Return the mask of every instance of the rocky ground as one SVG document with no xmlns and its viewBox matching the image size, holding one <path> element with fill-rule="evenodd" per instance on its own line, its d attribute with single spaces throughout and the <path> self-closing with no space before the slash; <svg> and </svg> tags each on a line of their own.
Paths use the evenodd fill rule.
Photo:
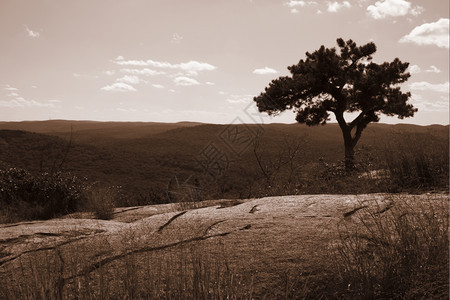
<svg viewBox="0 0 450 300">
<path fill-rule="evenodd" d="M 22 273 L 21 277 L 33 276 L 24 263 L 28 257 L 32 260 L 52 260 L 50 253 L 56 253 L 60 262 L 47 262 L 46 272 L 60 272 L 61 285 L 73 283 L 78 277 L 85 276 L 130 257 L 157 252 L 163 260 L 163 253 L 185 246 L 200 245 L 208 257 L 220 257 L 238 273 L 255 275 L 253 285 L 257 293 L 264 293 L 279 280 L 280 275 L 295 269 L 303 276 L 313 276 L 321 271 L 322 265 L 329 264 L 331 259 L 329 250 L 339 240 L 341 232 L 359 226 L 361 213 L 368 210 L 374 214 L 381 215 L 396 207 L 397 201 L 406 201 L 412 204 L 432 199 L 442 203 L 442 199 L 448 199 L 448 194 L 401 195 L 383 194 L 368 194 L 364 195 L 301 195 L 242 200 L 218 200 L 198 203 L 194 209 L 191 205 L 170 204 L 116 209 L 112 220 L 96 220 L 87 215 L 74 215 L 52 220 L 26 222 L 0 225 L 0 275 L 7 276 Z"/>
</svg>

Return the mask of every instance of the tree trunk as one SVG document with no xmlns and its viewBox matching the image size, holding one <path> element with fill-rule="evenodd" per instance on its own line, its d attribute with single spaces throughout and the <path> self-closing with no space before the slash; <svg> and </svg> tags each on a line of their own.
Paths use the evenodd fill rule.
<svg viewBox="0 0 450 300">
<path fill-rule="evenodd" d="M 352 137 L 351 132 L 351 128 L 345 121 L 343 116 L 343 112 L 337 113 L 339 112 L 335 112 L 336 118 L 341 129 L 343 135 L 345 150 L 345 166 L 346 172 L 351 172 L 354 168 L 354 148 L 356 143 Z"/>
<path fill-rule="evenodd" d="M 349 172 L 353 170 L 355 166 L 354 163 L 354 154 L 355 154 L 354 150 L 354 146 L 352 141 L 348 142 L 346 140 L 345 145 L 345 166 L 346 172 Z"/>
</svg>

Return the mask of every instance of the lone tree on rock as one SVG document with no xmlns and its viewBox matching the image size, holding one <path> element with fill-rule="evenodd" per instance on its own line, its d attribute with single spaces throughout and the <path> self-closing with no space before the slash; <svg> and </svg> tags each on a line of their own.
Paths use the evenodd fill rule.
<svg viewBox="0 0 450 300">
<path fill-rule="evenodd" d="M 372 62 L 372 56 L 376 51 L 376 45 L 371 42 L 362 46 L 358 46 L 351 40 L 345 41 L 340 38 L 336 40 L 341 53 L 337 53 L 336 48 L 326 48 L 322 45 L 319 49 L 312 53 L 306 52 L 306 60 L 301 59 L 298 64 L 287 67 L 292 76 L 284 76 L 274 80 L 266 87 L 264 92 L 254 98 L 260 112 L 265 112 L 271 115 L 276 115 L 285 110 L 293 109 L 296 114 L 296 121 L 310 126 L 320 124 L 324 125 L 329 120 L 330 112 L 333 113 L 342 131 L 345 148 L 345 166 L 347 171 L 354 169 L 354 150 L 363 130 L 371 122 L 378 122 L 380 113 L 390 116 L 397 115 L 400 119 L 413 116 L 417 109 L 407 102 L 412 94 L 402 92 L 398 85 L 406 81 L 411 76 L 406 70 L 410 63 L 403 63 L 397 57 L 393 61 L 380 64 Z M 347 122 L 344 117 L 345 112 L 350 113 L 360 112 L 351 122 Z"/>
</svg>

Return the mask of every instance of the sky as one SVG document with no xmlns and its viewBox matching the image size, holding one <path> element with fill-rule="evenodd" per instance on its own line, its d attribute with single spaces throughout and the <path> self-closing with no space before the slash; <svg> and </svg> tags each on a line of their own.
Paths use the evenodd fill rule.
<svg viewBox="0 0 450 300">
<path fill-rule="evenodd" d="M 378 46 L 373 61 L 379 63 L 392 60 L 397 57 L 404 62 L 409 62 L 411 76 L 401 89 L 413 93 L 410 101 L 418 110 L 414 117 L 401 120 L 395 117 L 381 117 L 381 123 L 406 123 L 424 125 L 449 123 L 449 0 L 416 1 L 396 0 L 301 1 L 295 0 L 84 0 L 71 1 L 51 0 L 0 0 L 0 121 L 65 119 L 74 120 L 167 122 L 192 121 L 211 123 L 295 123 L 293 112 L 286 112 L 273 118 L 258 112 L 252 98 L 262 93 L 271 80 L 289 74 L 288 67 L 305 58 L 305 53 L 319 49 L 321 45 L 337 47 L 336 38 L 351 39 L 361 46 L 372 41 Z"/>
</svg>

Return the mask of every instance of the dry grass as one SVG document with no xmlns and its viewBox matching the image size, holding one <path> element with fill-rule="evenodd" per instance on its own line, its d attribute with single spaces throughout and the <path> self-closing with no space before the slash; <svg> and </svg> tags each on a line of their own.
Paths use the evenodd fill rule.
<svg viewBox="0 0 450 300">
<path fill-rule="evenodd" d="M 423 202 L 413 198 L 397 198 L 384 205 L 379 205 L 359 211 L 355 217 L 358 221 L 350 225 L 345 221 L 340 224 L 340 238 L 335 248 L 337 277 L 342 289 L 340 296 L 369 299 L 370 298 L 396 298 L 409 299 L 428 298 L 439 299 L 448 298 L 449 285 L 448 236 L 449 221 L 448 217 L 448 200 L 435 199 L 431 196 Z"/>
<path fill-rule="evenodd" d="M 358 197 L 333 195 L 277 197 L 253 200 L 221 209 L 217 206 L 191 210 L 185 213 L 173 212 L 154 215 L 130 224 L 110 221 L 100 221 L 103 227 L 94 234 L 74 237 L 70 241 L 62 239 L 52 243 L 30 239 L 18 257 L 7 262 L 0 260 L 0 299 L 276 299 L 345 298 L 448 298 L 448 197 L 428 195 L 419 197 L 375 194 Z M 72 231 L 83 232 L 82 227 L 53 233 L 55 237 Z M 108 223 L 117 227 L 106 232 Z"/>
</svg>

